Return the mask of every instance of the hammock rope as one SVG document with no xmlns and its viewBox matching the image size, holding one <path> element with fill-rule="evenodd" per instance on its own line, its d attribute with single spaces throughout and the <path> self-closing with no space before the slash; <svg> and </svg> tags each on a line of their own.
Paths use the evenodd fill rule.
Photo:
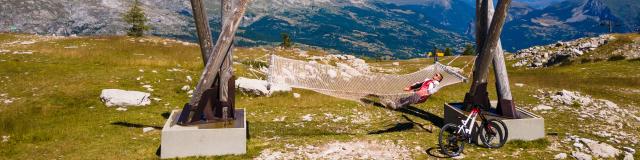
<svg viewBox="0 0 640 160">
<path fill-rule="evenodd" d="M 440 83 L 440 88 L 465 81 L 467 79 L 463 74 L 456 71 L 451 67 L 441 64 L 437 62 L 413 73 L 401 75 L 386 74 L 369 72 L 356 69 L 348 65 L 336 62 L 336 66 L 325 64 L 321 64 L 315 61 L 308 62 L 299 60 L 290 59 L 274 55 L 271 55 L 267 76 L 270 84 L 282 84 L 297 88 L 312 90 L 327 95 L 348 100 L 359 101 L 369 96 L 374 96 L 381 99 L 397 100 L 413 93 L 403 91 L 403 88 L 414 83 L 423 81 L 426 78 L 430 78 L 436 73 L 441 73 L 444 78 Z"/>
</svg>

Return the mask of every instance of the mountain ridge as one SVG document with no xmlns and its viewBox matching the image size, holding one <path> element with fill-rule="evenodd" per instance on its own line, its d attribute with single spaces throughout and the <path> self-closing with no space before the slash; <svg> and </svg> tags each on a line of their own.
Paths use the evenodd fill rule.
<svg viewBox="0 0 640 160">
<path fill-rule="evenodd" d="M 372 0 L 311 0 L 289 1 L 266 0 L 252 2 L 238 34 L 240 45 L 277 45 L 280 40 L 280 33 L 290 33 L 294 41 L 304 44 L 339 50 L 350 54 L 374 56 L 392 56 L 400 58 L 415 57 L 436 47 L 441 48 L 449 47 L 459 51 L 466 44 L 473 44 L 473 31 L 474 7 L 469 0 L 394 0 L 390 1 Z M 606 1 L 594 0 L 545 0 L 550 3 L 541 8 L 539 1 L 519 0 L 513 2 L 503 35 L 503 43 L 506 49 L 512 51 L 535 45 L 549 44 L 559 41 L 607 33 L 609 28 L 601 24 L 609 17 L 609 22 L 614 23 L 614 32 L 631 32 L 640 22 L 634 18 L 638 11 L 630 11 L 621 6 L 640 7 L 640 3 L 633 2 L 629 4 L 619 0 Z M 91 0 L 87 1 L 67 0 L 54 1 L 34 0 L 17 1 L 0 0 L 0 32 L 18 32 L 65 35 L 76 34 L 80 35 L 123 34 L 127 25 L 120 20 L 120 14 L 128 9 L 130 2 L 122 0 Z M 172 0 L 141 0 L 153 28 L 148 34 L 194 41 L 196 36 L 189 2 Z M 219 4 L 206 0 L 214 38 L 219 30 Z M 27 12 L 18 16 L 11 13 Z"/>
</svg>

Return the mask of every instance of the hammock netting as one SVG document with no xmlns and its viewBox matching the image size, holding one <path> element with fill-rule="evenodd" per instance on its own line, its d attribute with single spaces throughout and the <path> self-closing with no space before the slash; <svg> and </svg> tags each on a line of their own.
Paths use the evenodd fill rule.
<svg viewBox="0 0 640 160">
<path fill-rule="evenodd" d="M 414 83 L 423 81 L 426 78 L 430 78 L 436 73 L 441 73 L 444 78 L 440 83 L 440 87 L 446 86 L 462 82 L 467 79 L 452 68 L 439 63 L 435 63 L 414 73 L 399 75 L 376 73 L 358 70 L 348 65 L 341 63 L 336 63 L 336 66 L 318 63 L 315 61 L 305 61 L 290 59 L 274 55 L 272 55 L 270 59 L 268 78 L 269 84 L 279 84 L 288 85 L 292 87 L 311 90 L 327 95 L 339 98 L 356 101 L 360 101 L 364 98 L 372 96 L 382 99 L 387 99 L 395 101 L 401 98 L 411 95 L 413 93 L 402 91 L 405 87 Z"/>
</svg>

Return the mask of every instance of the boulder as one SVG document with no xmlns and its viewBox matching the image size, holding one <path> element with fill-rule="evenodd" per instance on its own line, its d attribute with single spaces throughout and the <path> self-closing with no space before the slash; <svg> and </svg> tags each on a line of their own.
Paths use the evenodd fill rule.
<svg viewBox="0 0 640 160">
<path fill-rule="evenodd" d="M 623 159 L 624 160 L 634 160 L 634 158 L 633 154 L 627 153 L 626 153 Z"/>
<path fill-rule="evenodd" d="M 592 157 L 589 155 L 585 153 L 581 152 L 577 151 L 579 152 L 574 152 L 572 153 L 572 157 L 573 157 L 578 160 L 592 160 Z"/>
<path fill-rule="evenodd" d="M 623 147 L 623 150 L 628 153 L 633 154 L 637 153 L 636 152 L 636 150 L 632 148 L 628 147 Z"/>
<path fill-rule="evenodd" d="M 310 114 L 308 114 L 300 118 L 304 121 L 307 122 L 309 122 L 313 120 L 313 116 Z"/>
<path fill-rule="evenodd" d="M 302 96 L 298 93 L 293 93 L 293 97 L 296 98 L 296 99 L 301 97 Z"/>
<path fill-rule="evenodd" d="M 141 92 L 137 91 L 129 91 L 117 89 L 104 89 L 101 93 L 100 98 L 105 104 L 107 107 L 118 106 L 122 107 L 133 106 L 145 106 L 151 104 L 150 95 L 150 93 Z"/>
<path fill-rule="evenodd" d="M 155 130 L 153 127 L 144 127 L 143 129 L 143 133 L 147 133 L 152 131 Z"/>
<path fill-rule="evenodd" d="M 567 158 L 567 154 L 565 153 L 560 153 L 554 156 L 554 158 L 555 160 L 559 160 L 566 159 Z"/>
<path fill-rule="evenodd" d="M 610 145 L 605 143 L 600 143 L 600 142 L 584 138 L 581 138 L 580 141 L 581 142 L 585 144 L 587 146 L 594 156 L 604 158 L 614 158 L 618 155 L 622 153 L 621 151 Z"/>
<path fill-rule="evenodd" d="M 286 85 L 278 84 L 271 84 L 271 85 L 266 81 L 241 77 L 236 80 L 236 86 L 240 91 L 251 94 L 260 96 L 267 95 L 267 96 L 273 93 L 278 92 L 288 92 L 292 90 L 292 88 Z"/>
</svg>

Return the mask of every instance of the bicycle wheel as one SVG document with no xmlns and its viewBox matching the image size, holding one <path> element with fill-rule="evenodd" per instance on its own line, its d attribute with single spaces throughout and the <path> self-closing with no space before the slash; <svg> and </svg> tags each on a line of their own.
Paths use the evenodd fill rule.
<svg viewBox="0 0 640 160">
<path fill-rule="evenodd" d="M 499 148 L 501 147 L 505 144 L 508 137 L 508 131 L 505 124 L 500 120 L 494 119 L 490 119 L 492 120 L 487 120 L 487 122 L 482 124 L 480 134 L 480 138 L 486 147 L 491 148 Z"/>
<path fill-rule="evenodd" d="M 459 127 L 457 125 L 449 123 L 444 126 L 441 130 L 439 136 L 439 146 L 442 152 L 443 153 L 448 156 L 453 157 L 460 155 L 464 149 L 464 145 L 465 141 L 463 137 L 463 133 L 458 133 Z"/>
</svg>

